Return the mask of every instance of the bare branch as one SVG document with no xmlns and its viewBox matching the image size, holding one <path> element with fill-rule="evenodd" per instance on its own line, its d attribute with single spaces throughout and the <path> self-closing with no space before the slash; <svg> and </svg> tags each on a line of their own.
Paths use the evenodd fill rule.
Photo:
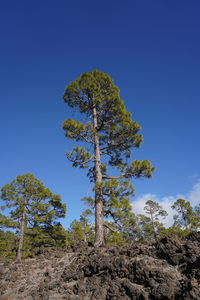
<svg viewBox="0 0 200 300">
<path fill-rule="evenodd" d="M 68 158 L 70 161 L 76 163 L 78 165 L 86 164 L 95 158 L 93 157 L 95 156 L 91 156 L 88 160 L 81 162 L 76 161 L 76 159 L 71 159 L 69 156 Z"/>
<path fill-rule="evenodd" d="M 109 224 L 104 223 L 104 226 L 113 232 L 118 232 L 119 230 L 118 229 L 114 229 L 108 225 Z"/>
<path fill-rule="evenodd" d="M 109 176 L 105 174 L 104 175 L 103 173 L 102 178 L 107 179 L 118 179 L 122 177 L 123 177 L 123 175 L 115 176 Z"/>
<path fill-rule="evenodd" d="M 94 141 L 91 139 L 89 139 L 85 136 L 80 134 L 79 136 L 85 141 L 85 142 L 94 144 Z"/>
</svg>

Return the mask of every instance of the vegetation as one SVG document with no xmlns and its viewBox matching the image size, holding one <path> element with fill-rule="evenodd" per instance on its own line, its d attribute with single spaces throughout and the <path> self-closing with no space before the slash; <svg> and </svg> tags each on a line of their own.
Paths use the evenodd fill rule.
<svg viewBox="0 0 200 300">
<path fill-rule="evenodd" d="M 127 110 L 122 99 L 120 97 L 118 88 L 110 77 L 101 71 L 95 70 L 95 71 L 84 73 L 77 79 L 69 84 L 66 89 L 63 96 L 64 100 L 69 107 L 77 109 L 80 114 L 84 114 L 85 122 L 81 122 L 73 119 L 64 120 L 63 127 L 67 138 L 72 139 L 82 144 L 73 148 L 74 149 L 66 154 L 74 167 L 88 168 L 88 175 L 90 179 L 94 184 L 95 200 L 95 247 L 103 246 L 105 242 L 104 235 L 104 207 L 107 201 L 120 201 L 126 198 L 134 192 L 130 182 L 132 178 L 146 177 L 150 178 L 154 169 L 148 160 L 142 161 L 138 160 L 128 163 L 131 156 L 132 148 L 139 148 L 144 138 L 139 133 L 140 127 L 138 123 L 132 120 L 131 115 Z M 114 167 L 119 171 L 119 176 L 110 176 L 108 167 Z"/>
<path fill-rule="evenodd" d="M 131 183 L 131 179 L 143 177 L 151 178 L 154 168 L 148 160 L 137 160 L 131 161 L 133 148 L 140 148 L 143 138 L 139 133 L 140 127 L 138 123 L 132 120 L 131 114 L 127 110 L 119 94 L 119 89 L 108 75 L 97 70 L 83 74 L 77 79 L 68 85 L 64 93 L 64 100 L 69 107 L 77 110 L 78 116 L 82 121 L 70 119 L 64 120 L 63 127 L 66 137 L 80 143 L 66 154 L 74 167 L 87 168 L 87 175 L 93 184 L 94 198 L 90 197 L 82 198 L 90 206 L 81 215 L 79 219 L 72 222 L 68 230 L 64 229 L 60 222 L 60 218 L 65 218 L 66 205 L 62 203 L 60 196 L 53 193 L 41 182 L 31 174 L 26 174 L 19 176 L 1 189 L 0 197 L 4 205 L 1 206 L 0 221 L 0 256 L 12 259 L 16 257 L 19 259 L 32 256 L 43 247 L 63 247 L 80 243 L 91 244 L 97 247 L 107 244 L 114 245 L 138 241 L 157 240 L 161 237 L 173 234 L 182 236 L 200 229 L 200 205 L 193 208 L 190 202 L 183 199 L 177 199 L 172 206 L 174 213 L 174 224 L 167 229 L 163 223 L 167 213 L 160 204 L 152 200 L 146 202 L 144 208 L 144 214 L 136 215 L 131 205 L 130 198 L 134 196 L 134 189 Z"/>
<path fill-rule="evenodd" d="M 199 206 L 192 208 L 190 202 L 183 199 L 177 199 L 172 207 L 178 214 L 174 216 L 174 224 L 167 229 L 161 221 L 167 214 L 160 204 L 149 199 L 145 204 L 144 209 L 145 215 L 135 215 L 129 202 L 125 203 L 118 201 L 109 207 L 114 218 L 105 220 L 104 229 L 105 240 L 107 245 L 115 245 L 140 241 L 157 240 L 162 237 L 168 235 L 177 235 L 181 237 L 199 229 L 200 225 Z M 46 246 L 51 247 L 63 247 L 69 245 L 77 245 L 81 243 L 89 244 L 93 245 L 95 241 L 95 235 L 94 212 L 90 209 L 86 209 L 81 215 L 79 220 L 74 220 L 71 224 L 69 229 L 65 230 L 60 223 L 55 222 L 55 218 L 46 218 L 46 214 L 44 219 L 28 225 L 28 220 L 36 219 L 43 214 L 41 209 L 36 215 L 34 210 L 26 216 L 26 225 L 24 231 L 24 235 L 23 246 L 20 250 L 21 253 L 23 248 L 23 257 L 30 257 L 42 247 Z M 0 257 L 4 257 L 12 259 L 19 256 L 19 249 L 21 234 L 21 214 L 16 214 L 16 208 L 15 211 L 11 211 L 9 216 L 1 215 L 0 246 Z M 50 204 L 48 211 L 53 210 L 52 215 L 56 216 L 54 209 Z M 59 203 L 63 214 L 65 209 L 64 210 L 63 204 Z M 9 231 L 5 230 L 10 227 L 14 227 L 14 231 Z M 105 210 L 105 217 L 108 212 L 109 205 L 107 205 L 107 210 Z M 182 221 L 183 215 L 187 223 Z"/>
<path fill-rule="evenodd" d="M 178 214 L 177 213 L 174 217 L 174 226 L 178 226 L 184 230 L 189 231 L 190 231 L 193 229 L 195 230 L 197 225 L 196 220 L 196 213 L 193 209 L 189 201 L 187 201 L 183 199 L 177 199 L 175 203 L 173 204 L 172 208 L 175 209 Z"/>
<path fill-rule="evenodd" d="M 155 240 L 157 240 L 159 233 L 160 232 L 161 232 L 164 226 L 163 225 L 160 221 L 161 218 L 164 218 L 169 214 L 162 208 L 163 207 L 156 202 L 151 200 L 148 200 L 145 205 L 144 210 L 150 217 L 147 219 L 146 220 L 146 224 L 151 227 L 149 229 L 149 234 L 150 236 L 153 235 Z"/>
<path fill-rule="evenodd" d="M 1 198 L 4 202 L 6 204 L 0 208 L 5 209 L 12 209 L 8 218 L 6 216 L 2 216 L 2 220 L 1 225 L 7 228 L 12 227 L 19 229 L 19 239 L 17 253 L 17 258 L 20 260 L 22 256 L 22 252 L 24 245 L 25 234 L 35 236 L 36 234 L 37 238 L 44 239 L 45 234 L 52 232 L 52 229 L 55 224 L 56 219 L 65 217 L 66 206 L 62 203 L 59 195 L 55 195 L 48 189 L 37 179 L 31 174 L 24 174 L 26 175 L 17 176 L 10 184 L 6 184 L 1 190 Z"/>
</svg>

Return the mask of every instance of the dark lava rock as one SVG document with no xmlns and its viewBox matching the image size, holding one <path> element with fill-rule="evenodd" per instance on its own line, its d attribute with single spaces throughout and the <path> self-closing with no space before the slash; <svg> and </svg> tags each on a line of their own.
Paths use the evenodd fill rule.
<svg viewBox="0 0 200 300">
<path fill-rule="evenodd" d="M 77 247 L 77 249 L 70 247 L 63 249 L 56 248 L 46 249 L 41 249 L 37 256 L 33 258 L 24 260 L 21 264 L 14 262 L 10 263 L 0 262 L 0 300 L 23 300 L 109 300 L 139 300 L 158 299 L 162 300 L 173 299 L 200 299 L 200 248 L 199 233 L 193 233 L 183 240 L 174 236 L 166 237 L 155 243 L 144 244 L 134 243 L 131 245 L 127 245 L 97 249 L 85 245 Z"/>
<path fill-rule="evenodd" d="M 200 231 L 198 232 L 194 232 L 190 233 L 187 237 L 187 239 L 192 241 L 196 241 L 200 242 Z"/>
</svg>

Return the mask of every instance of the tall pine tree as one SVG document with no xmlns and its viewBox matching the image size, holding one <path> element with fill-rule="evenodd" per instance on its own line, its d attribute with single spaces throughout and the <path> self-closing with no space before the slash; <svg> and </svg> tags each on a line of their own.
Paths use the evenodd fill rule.
<svg viewBox="0 0 200 300">
<path fill-rule="evenodd" d="M 67 155 L 68 159 L 72 162 L 73 166 L 83 168 L 89 167 L 88 175 L 90 179 L 94 184 L 95 198 L 95 246 L 98 247 L 104 245 L 104 231 L 103 210 L 106 199 L 104 193 L 105 189 L 107 194 L 117 188 L 112 186 L 112 180 L 117 178 L 119 186 L 122 182 L 126 186 L 130 185 L 131 178 L 135 177 L 151 177 L 154 169 L 148 160 L 141 161 L 137 159 L 128 165 L 128 160 L 131 156 L 132 149 L 141 145 L 143 138 L 141 134 L 138 134 L 140 127 L 138 123 L 132 120 L 130 112 L 127 111 L 123 101 L 120 97 L 118 87 L 114 84 L 112 79 L 106 74 L 98 70 L 91 71 L 93 72 L 84 73 L 77 79 L 68 85 L 64 93 L 64 101 L 72 108 L 76 108 L 79 113 L 84 115 L 84 122 L 71 119 L 64 120 L 63 127 L 66 137 L 82 143 L 82 146 L 74 147 Z M 108 174 L 109 166 L 118 168 L 119 175 L 114 177 Z M 105 186 L 109 180 L 111 180 L 111 185 L 108 189 Z"/>
</svg>

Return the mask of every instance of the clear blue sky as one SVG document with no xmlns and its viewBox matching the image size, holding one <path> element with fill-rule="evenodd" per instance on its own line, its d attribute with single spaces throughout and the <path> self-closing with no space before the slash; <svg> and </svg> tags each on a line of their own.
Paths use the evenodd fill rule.
<svg viewBox="0 0 200 300">
<path fill-rule="evenodd" d="M 121 90 L 121 95 L 133 117 L 141 125 L 144 136 L 144 143 L 140 149 L 134 152 L 134 159 L 149 159 L 157 169 L 152 179 L 135 181 L 136 197 L 146 193 L 158 194 L 161 198 L 167 195 L 186 194 L 194 183 L 195 178 L 199 178 L 200 168 L 200 29 L 200 1 L 143 0 L 71 1 L 8 0 L 1 3 L 0 20 L 1 45 L 0 50 L 0 98 L 1 104 L 0 133 L 1 140 L 0 153 L 0 183 L 1 187 L 19 175 L 31 172 L 55 193 L 59 193 L 68 207 L 67 218 L 64 222 L 65 226 L 78 217 L 83 207 L 80 199 L 90 193 L 90 185 L 84 171 L 72 168 L 64 153 L 74 145 L 65 138 L 61 128 L 63 120 L 72 116 L 69 108 L 63 103 L 62 96 L 65 86 L 84 72 L 99 69 L 109 74 Z"/>
</svg>

